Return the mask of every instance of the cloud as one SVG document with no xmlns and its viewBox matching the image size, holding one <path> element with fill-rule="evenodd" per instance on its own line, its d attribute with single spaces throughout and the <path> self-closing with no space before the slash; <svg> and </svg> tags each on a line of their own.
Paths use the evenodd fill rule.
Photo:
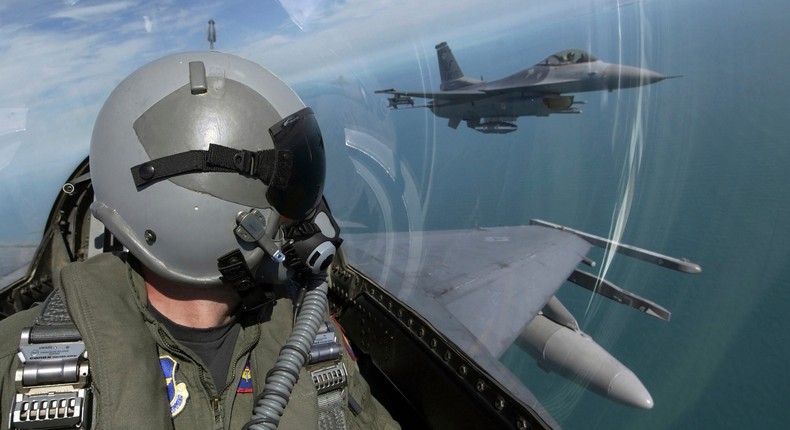
<svg viewBox="0 0 790 430">
<path fill-rule="evenodd" d="M 56 18 L 67 18 L 84 21 L 93 21 L 101 19 L 109 15 L 115 15 L 128 9 L 135 5 L 135 2 L 127 1 L 121 1 L 112 3 L 89 6 L 75 7 L 76 2 L 72 4 L 67 4 L 65 8 L 52 14 L 51 17 Z"/>
<path fill-rule="evenodd" d="M 0 80 L 0 91 L 4 95 L 0 103 L 0 108 L 17 107 L 29 108 L 31 122 L 46 116 L 46 131 L 34 130 L 32 134 L 49 142 L 75 138 L 88 139 L 95 116 L 102 102 L 117 83 L 138 66 L 165 53 L 183 49 L 188 43 L 186 35 L 201 31 L 204 9 L 197 7 L 189 9 L 199 14 L 192 17 L 182 9 L 165 10 L 155 4 L 124 1 L 106 5 L 65 8 L 55 13 L 45 14 L 39 9 L 20 8 L 9 15 L 10 25 L 0 27 L 0 76 L 11 77 Z M 74 26 L 65 28 L 56 21 L 50 21 L 53 17 L 81 20 Z M 74 119 L 74 113 L 85 112 L 93 118 Z"/>
<path fill-rule="evenodd" d="M 286 11 L 292 20 L 300 29 L 305 30 L 312 24 L 312 22 L 319 18 L 322 13 L 330 2 L 323 0 L 277 0 Z"/>
<path fill-rule="evenodd" d="M 21 141 L 14 141 L 8 142 L 0 141 L 0 170 L 8 166 L 13 159 L 21 144 Z"/>
<path fill-rule="evenodd" d="M 26 108 L 0 108 L 0 137 L 10 134 L 25 130 L 26 126 L 27 110 Z"/>
<path fill-rule="evenodd" d="M 21 145 L 19 137 L 20 133 L 24 132 L 26 128 L 27 108 L 0 108 L 0 170 L 8 166 L 15 156 Z"/>
<path fill-rule="evenodd" d="M 267 34 L 257 39 L 237 42 L 232 45 L 232 50 L 271 67 L 294 84 L 318 78 L 364 56 L 364 62 L 373 65 L 401 62 L 416 55 L 433 54 L 433 45 L 445 39 L 458 48 L 471 43 L 479 43 L 481 38 L 492 33 L 504 34 L 513 28 L 521 28 L 527 25 L 541 25 L 542 19 L 561 12 L 571 16 L 577 8 L 568 12 L 570 3 L 579 3 L 578 0 L 561 0 L 553 2 L 526 2 L 519 0 L 502 0 L 483 7 L 478 0 L 457 0 L 450 4 L 443 2 L 426 2 L 422 0 L 388 0 L 382 1 L 348 0 L 341 3 L 321 3 L 311 16 L 310 25 L 303 29 L 276 29 L 288 37 L 271 37 Z M 291 17 L 296 22 L 304 19 L 302 11 Z"/>
</svg>

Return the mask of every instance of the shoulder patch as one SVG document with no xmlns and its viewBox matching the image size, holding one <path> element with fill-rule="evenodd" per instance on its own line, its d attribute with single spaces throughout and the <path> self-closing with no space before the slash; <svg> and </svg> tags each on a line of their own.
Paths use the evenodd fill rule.
<svg viewBox="0 0 790 430">
<path fill-rule="evenodd" d="M 248 357 L 243 371 L 241 375 L 237 389 L 237 393 L 253 393 L 253 388 L 251 374 L 250 362 L 250 358 Z"/>
<path fill-rule="evenodd" d="M 162 369 L 166 384 L 171 416 L 175 417 L 184 410 L 189 395 L 185 383 L 177 383 L 175 376 L 178 365 L 175 359 L 168 355 L 159 356 L 160 364 Z"/>
</svg>

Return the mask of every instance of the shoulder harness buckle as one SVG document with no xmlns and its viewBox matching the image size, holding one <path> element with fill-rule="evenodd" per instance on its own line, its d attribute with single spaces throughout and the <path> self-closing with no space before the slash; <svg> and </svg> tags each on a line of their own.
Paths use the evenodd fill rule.
<svg viewBox="0 0 790 430">
<path fill-rule="evenodd" d="M 78 331 L 72 322 L 59 321 L 58 325 L 40 325 L 40 321 L 45 320 L 50 303 L 59 299 L 46 301 L 35 326 L 24 329 L 21 335 L 18 357 L 21 363 L 15 374 L 16 392 L 9 422 L 9 429 L 62 429 L 87 428 L 91 409 L 90 376 L 88 356 L 84 343 Z"/>
<path fill-rule="evenodd" d="M 344 389 L 348 384 L 348 371 L 342 360 L 342 354 L 343 348 L 338 341 L 334 324 L 328 321 L 324 321 L 321 326 L 311 349 L 308 368 L 318 393 L 319 413 L 319 429 L 324 430 L 338 430 L 346 428 L 344 409 L 345 400 Z"/>
</svg>

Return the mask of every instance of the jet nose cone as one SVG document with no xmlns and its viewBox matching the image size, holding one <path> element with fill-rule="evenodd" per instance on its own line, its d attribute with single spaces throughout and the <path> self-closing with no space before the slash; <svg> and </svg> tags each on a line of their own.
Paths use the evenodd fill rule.
<svg viewBox="0 0 790 430">
<path fill-rule="evenodd" d="M 629 88 L 652 84 L 670 78 L 678 76 L 666 76 L 651 70 L 628 66 L 614 64 L 610 64 L 606 69 L 606 73 L 609 89 L 625 88 Z"/>
<path fill-rule="evenodd" d="M 610 398 L 626 405 L 643 409 L 652 409 L 654 403 L 651 395 L 634 373 L 629 370 L 624 370 L 616 375 L 610 382 L 607 392 Z"/>
</svg>

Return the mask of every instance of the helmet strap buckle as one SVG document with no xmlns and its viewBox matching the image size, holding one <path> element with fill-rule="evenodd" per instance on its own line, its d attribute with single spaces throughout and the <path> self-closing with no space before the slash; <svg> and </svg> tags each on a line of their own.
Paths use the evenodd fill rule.
<svg viewBox="0 0 790 430">
<path fill-rule="evenodd" d="M 218 258 L 218 269 L 222 275 L 222 280 L 235 288 L 242 300 L 242 307 L 244 311 L 251 311 L 256 310 L 269 303 L 275 301 L 275 295 L 271 290 L 256 283 L 240 250 L 236 249 Z"/>
</svg>

